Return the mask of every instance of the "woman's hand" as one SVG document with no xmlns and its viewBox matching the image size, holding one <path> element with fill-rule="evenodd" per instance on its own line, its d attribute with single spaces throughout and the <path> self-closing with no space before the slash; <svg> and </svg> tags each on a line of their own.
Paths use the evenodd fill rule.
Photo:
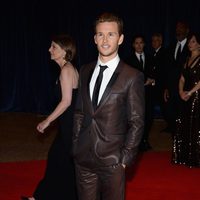
<svg viewBox="0 0 200 200">
<path fill-rule="evenodd" d="M 44 120 L 37 125 L 37 129 L 40 133 L 44 133 L 44 131 L 50 124 L 48 120 Z"/>
<path fill-rule="evenodd" d="M 182 100 L 187 101 L 188 101 L 191 95 L 192 94 L 188 91 L 183 91 L 179 93 Z"/>
</svg>

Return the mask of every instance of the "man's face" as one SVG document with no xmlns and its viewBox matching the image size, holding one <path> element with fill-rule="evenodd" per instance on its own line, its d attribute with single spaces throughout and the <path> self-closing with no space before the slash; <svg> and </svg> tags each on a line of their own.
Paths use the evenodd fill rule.
<svg viewBox="0 0 200 200">
<path fill-rule="evenodd" d="M 154 50 L 155 48 L 155 50 L 159 48 L 162 44 L 162 38 L 157 36 L 153 36 L 152 39 L 152 46 Z"/>
<path fill-rule="evenodd" d="M 103 23 L 99 23 L 96 27 L 96 33 L 94 37 L 94 40 L 97 46 L 97 48 L 99 52 L 100 58 L 101 56 L 103 60 L 107 62 L 108 61 L 115 57 L 117 54 L 119 46 L 123 41 L 124 36 L 122 34 L 120 37 L 118 30 L 118 26 L 116 22 L 101 22 Z"/>
<path fill-rule="evenodd" d="M 178 41 L 180 41 L 184 40 L 187 36 L 189 32 L 189 29 L 186 24 L 182 23 L 183 22 L 178 22 L 176 26 L 176 37 Z"/>
<path fill-rule="evenodd" d="M 144 44 L 145 46 L 143 38 L 139 37 L 138 38 L 137 37 L 133 43 L 133 46 L 136 52 L 138 53 L 142 53 L 144 49 Z"/>
</svg>

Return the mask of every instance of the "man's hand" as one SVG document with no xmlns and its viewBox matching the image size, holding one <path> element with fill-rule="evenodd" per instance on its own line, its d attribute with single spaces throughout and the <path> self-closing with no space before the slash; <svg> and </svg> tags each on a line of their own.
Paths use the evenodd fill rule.
<svg viewBox="0 0 200 200">
<path fill-rule="evenodd" d="M 147 78 L 147 79 L 144 85 L 147 86 L 148 85 L 155 86 L 155 79 Z"/>
<path fill-rule="evenodd" d="M 122 165 L 125 170 L 126 166 L 125 163 L 124 165 L 123 163 Z"/>
</svg>

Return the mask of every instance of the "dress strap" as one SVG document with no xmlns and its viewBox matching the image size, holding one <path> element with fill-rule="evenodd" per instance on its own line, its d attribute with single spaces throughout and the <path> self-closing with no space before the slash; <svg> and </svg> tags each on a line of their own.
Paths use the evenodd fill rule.
<svg viewBox="0 0 200 200">
<path fill-rule="evenodd" d="M 188 59 L 187 63 L 187 67 L 193 68 L 193 67 L 196 63 L 196 62 L 200 57 L 200 55 L 199 55 L 190 63 L 192 64 L 188 65 L 189 59 Z"/>
</svg>

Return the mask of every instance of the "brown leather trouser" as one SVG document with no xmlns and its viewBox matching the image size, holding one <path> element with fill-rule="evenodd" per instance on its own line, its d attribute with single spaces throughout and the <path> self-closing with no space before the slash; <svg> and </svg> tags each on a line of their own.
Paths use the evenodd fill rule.
<svg viewBox="0 0 200 200">
<path fill-rule="evenodd" d="M 124 200 L 125 182 L 125 170 L 121 164 L 116 164 L 118 165 L 114 165 L 105 167 L 92 168 L 92 169 L 78 165 L 76 165 L 76 177 L 78 193 L 79 200 Z"/>
</svg>

